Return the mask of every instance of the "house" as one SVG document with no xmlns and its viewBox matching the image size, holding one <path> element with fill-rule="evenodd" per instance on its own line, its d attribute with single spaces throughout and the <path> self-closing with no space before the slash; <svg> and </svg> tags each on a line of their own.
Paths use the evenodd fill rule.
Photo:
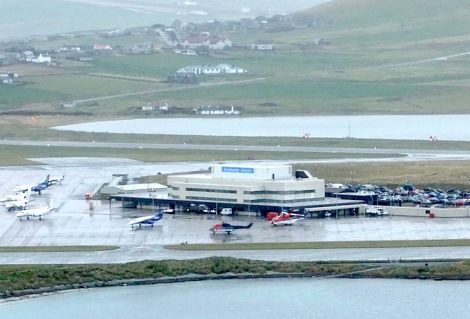
<svg viewBox="0 0 470 319">
<path fill-rule="evenodd" d="M 44 56 L 41 54 L 39 54 L 36 58 L 34 55 L 30 55 L 26 56 L 26 61 L 29 62 L 40 64 L 45 64 L 43 63 L 50 64 L 51 64 L 51 57 L 49 56 Z"/>
<path fill-rule="evenodd" d="M 209 43 L 208 48 L 212 50 L 222 50 L 226 48 L 231 48 L 232 46 L 232 41 L 228 39 L 215 38 L 211 38 L 209 41 Z"/>
<path fill-rule="evenodd" d="M 0 78 L 0 84 L 13 84 L 14 80 L 13 82 L 13 78 L 8 78 L 9 77 L 5 78 Z"/>
<path fill-rule="evenodd" d="M 12 73 L 11 72 L 7 73 L 0 73 L 0 78 L 18 78 L 19 76 L 20 75 L 16 73 Z"/>
<path fill-rule="evenodd" d="M 19 75 L 15 73 L 0 73 L 0 84 L 12 84 L 14 83 L 14 79 L 19 77 Z"/>
<path fill-rule="evenodd" d="M 229 109 L 225 108 L 219 108 L 219 106 L 214 106 L 207 105 L 209 106 L 202 106 L 199 108 L 194 109 L 195 114 L 208 115 L 239 115 L 240 111 L 236 109 L 235 109 L 233 105 Z"/>
<path fill-rule="evenodd" d="M 223 39 L 221 38 L 208 36 L 207 34 L 200 34 L 198 35 L 193 35 L 184 39 L 184 40 L 180 42 L 180 45 L 185 48 L 194 49 L 202 47 L 206 47 L 212 50 L 221 50 L 227 48 L 232 48 L 232 41 L 228 39 Z"/>
<path fill-rule="evenodd" d="M 251 48 L 252 50 L 265 51 L 273 51 L 274 49 L 274 45 L 273 43 L 261 42 L 256 42 L 251 44 Z"/>
<path fill-rule="evenodd" d="M 159 105 L 150 105 L 150 104 L 142 106 L 141 109 L 144 112 L 153 112 L 155 111 L 161 113 L 165 113 L 169 111 L 169 107 L 167 103 Z"/>
<path fill-rule="evenodd" d="M 220 64 L 215 66 L 213 65 L 196 65 L 186 66 L 178 70 L 177 73 L 181 73 L 185 74 L 192 73 L 198 75 L 207 75 L 230 74 L 240 74 L 248 72 L 241 68 L 236 67 L 232 65 L 226 64 Z"/>
<path fill-rule="evenodd" d="M 81 51 L 81 47 L 79 46 L 64 46 L 59 49 L 59 52 L 68 52 L 70 51 L 75 52 L 79 52 Z"/>
<path fill-rule="evenodd" d="M 93 50 L 98 51 L 111 51 L 113 49 L 111 45 L 107 44 L 94 44 L 93 46 Z"/>
<path fill-rule="evenodd" d="M 58 59 L 76 61 L 93 61 L 94 59 L 93 53 L 89 53 L 85 51 L 67 51 L 69 52 L 64 52 L 60 53 L 57 57 Z"/>
<path fill-rule="evenodd" d="M 34 58 L 34 52 L 30 51 L 31 50 L 27 50 L 22 52 L 21 51 L 20 61 L 32 62 L 30 60 Z"/>
</svg>

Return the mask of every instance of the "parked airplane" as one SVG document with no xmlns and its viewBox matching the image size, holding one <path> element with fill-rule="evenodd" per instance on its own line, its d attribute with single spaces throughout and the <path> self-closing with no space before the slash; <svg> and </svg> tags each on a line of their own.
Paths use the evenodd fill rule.
<svg viewBox="0 0 470 319">
<path fill-rule="evenodd" d="M 40 196 L 41 194 L 41 192 L 46 189 L 46 188 L 50 186 L 49 179 L 50 175 L 47 175 L 45 180 L 42 182 L 38 184 L 31 187 L 31 190 L 39 193 Z"/>
<path fill-rule="evenodd" d="M 47 175 L 46 179 L 42 182 L 38 184 L 34 185 L 29 184 L 25 185 L 18 185 L 15 187 L 13 191 L 16 192 L 25 192 L 29 190 L 37 192 L 38 192 L 40 195 L 42 191 L 51 185 L 50 181 L 49 180 L 49 175 Z"/>
<path fill-rule="evenodd" d="M 284 211 L 274 216 L 270 215 L 273 217 L 269 220 L 273 226 L 288 226 L 292 225 L 298 221 L 304 219 L 305 216 L 301 214 L 297 214 L 285 212 Z"/>
<path fill-rule="evenodd" d="M 223 223 L 216 224 L 211 228 L 208 230 L 210 231 L 214 234 L 219 233 L 223 233 L 230 234 L 233 230 L 240 229 L 250 229 L 253 224 L 254 223 L 250 223 L 247 225 L 233 225 L 225 222 L 221 222 Z"/>
<path fill-rule="evenodd" d="M 13 192 L 18 193 L 22 193 L 26 192 L 31 189 L 33 185 L 17 185 L 13 190 Z"/>
<path fill-rule="evenodd" d="M 14 194 L 7 195 L 1 198 L 0 197 L 0 202 L 3 203 L 13 201 L 27 200 L 29 198 L 31 191 L 32 190 L 28 189 L 23 192 L 18 192 Z"/>
<path fill-rule="evenodd" d="M 163 218 L 163 212 L 159 212 L 154 215 L 145 216 L 132 219 L 128 224 L 132 226 L 131 227 L 133 230 L 135 225 L 139 227 L 140 228 L 143 226 L 148 226 L 153 227 L 153 224 Z"/>
<path fill-rule="evenodd" d="M 18 210 L 22 210 L 26 209 L 27 203 L 28 205 L 28 200 L 22 199 L 24 200 L 10 201 L 6 202 L 3 204 L 9 213 L 10 212 Z"/>
<path fill-rule="evenodd" d="M 65 177 L 65 175 L 63 174 L 60 176 L 50 176 L 48 182 L 49 185 L 57 184 L 61 184 Z"/>
<path fill-rule="evenodd" d="M 53 202 L 51 199 L 48 206 L 37 208 L 31 209 L 21 210 L 17 212 L 17 217 L 21 220 L 24 218 L 28 219 L 36 217 L 40 220 L 42 220 L 42 217 L 46 214 L 56 209 L 57 208 L 52 208 L 52 204 Z"/>
</svg>

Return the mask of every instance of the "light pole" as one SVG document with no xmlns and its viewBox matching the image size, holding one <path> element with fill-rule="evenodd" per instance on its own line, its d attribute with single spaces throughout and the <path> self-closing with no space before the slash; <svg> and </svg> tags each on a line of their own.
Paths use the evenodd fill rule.
<svg viewBox="0 0 470 319">
<path fill-rule="evenodd" d="M 355 172 L 353 171 L 351 171 L 350 174 L 350 180 L 351 184 L 353 184 Z"/>
</svg>

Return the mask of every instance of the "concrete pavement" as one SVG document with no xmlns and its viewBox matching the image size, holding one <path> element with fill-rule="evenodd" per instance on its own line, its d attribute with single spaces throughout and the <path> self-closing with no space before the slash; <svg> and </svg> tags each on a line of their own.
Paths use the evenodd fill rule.
<svg viewBox="0 0 470 319">
<path fill-rule="evenodd" d="M 63 184 L 50 187 L 40 195 L 34 195 L 30 208 L 43 206 L 52 198 L 59 209 L 40 220 L 21 221 L 4 209 L 0 209 L 0 246 L 72 245 L 118 245 L 121 250 L 89 253 L 0 253 L 0 263 L 65 263 L 98 262 L 123 262 L 148 259 L 187 258 L 205 257 L 215 255 L 260 259 L 289 260 L 331 260 L 453 258 L 470 258 L 470 247 L 439 248 L 375 249 L 299 250 L 279 251 L 244 251 L 188 252 L 165 250 L 161 245 L 182 243 L 256 242 L 321 241 L 362 240 L 450 239 L 470 238 L 470 219 L 436 219 L 396 217 L 372 218 L 316 219 L 302 221 L 291 227 L 272 228 L 265 220 L 243 217 L 233 218 L 236 223 L 254 222 L 251 230 L 241 230 L 229 236 L 212 235 L 208 230 L 213 224 L 221 221 L 220 217 L 189 215 L 167 215 L 152 229 L 132 230 L 128 223 L 130 217 L 151 214 L 149 210 L 134 210 L 122 209 L 119 203 L 104 201 L 93 201 L 93 210 L 84 198 L 84 193 L 111 179 L 113 173 L 126 173 L 134 176 L 206 169 L 210 163 L 173 163 L 147 164 L 134 161 L 122 161 L 115 159 L 71 159 L 47 159 L 50 164 L 27 167 L 3 167 L 0 171 L 0 195 L 8 194 L 17 184 L 31 184 L 41 181 L 48 174 L 58 175 L 65 174 Z M 232 221 L 232 217 L 223 217 L 228 221 Z"/>
</svg>

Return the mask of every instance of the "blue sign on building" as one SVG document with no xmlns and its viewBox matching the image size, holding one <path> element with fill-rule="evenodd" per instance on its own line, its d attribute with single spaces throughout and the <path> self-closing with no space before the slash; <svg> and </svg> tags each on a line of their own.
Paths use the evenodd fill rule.
<svg viewBox="0 0 470 319">
<path fill-rule="evenodd" d="M 254 168 L 242 167 L 228 167 L 222 166 L 222 172 L 235 173 L 246 173 L 253 174 L 254 172 Z"/>
</svg>

